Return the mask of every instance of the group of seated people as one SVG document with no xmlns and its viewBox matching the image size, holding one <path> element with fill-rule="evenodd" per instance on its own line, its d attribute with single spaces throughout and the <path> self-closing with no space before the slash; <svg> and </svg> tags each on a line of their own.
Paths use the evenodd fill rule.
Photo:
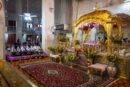
<svg viewBox="0 0 130 87">
<path fill-rule="evenodd" d="M 26 44 L 18 45 L 17 43 L 15 44 L 10 47 L 8 46 L 6 50 L 7 50 L 7 53 L 11 53 L 11 55 L 27 55 L 25 54 L 29 55 L 34 54 L 43 53 L 43 51 L 41 47 L 39 46 L 41 45 L 35 44 L 37 45 L 30 44 Z"/>
</svg>

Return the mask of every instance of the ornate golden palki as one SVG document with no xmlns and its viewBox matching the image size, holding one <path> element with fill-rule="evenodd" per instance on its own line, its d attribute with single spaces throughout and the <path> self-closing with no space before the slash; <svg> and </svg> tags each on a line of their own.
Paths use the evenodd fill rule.
<svg viewBox="0 0 130 87">
<path fill-rule="evenodd" d="M 116 25 L 118 29 L 117 28 L 118 31 L 116 32 L 120 38 L 121 36 L 121 19 L 119 17 L 115 16 L 112 15 L 109 11 L 105 10 L 96 10 L 92 12 L 84 15 L 82 16 L 75 22 L 74 27 L 74 45 L 75 47 L 75 43 L 77 38 L 78 29 L 80 29 L 83 24 L 88 23 L 88 24 L 91 23 L 95 22 L 98 23 L 103 26 L 105 31 L 106 31 L 107 35 L 107 50 L 110 54 L 111 52 L 111 37 L 113 25 Z M 87 32 L 86 34 L 88 34 Z"/>
</svg>

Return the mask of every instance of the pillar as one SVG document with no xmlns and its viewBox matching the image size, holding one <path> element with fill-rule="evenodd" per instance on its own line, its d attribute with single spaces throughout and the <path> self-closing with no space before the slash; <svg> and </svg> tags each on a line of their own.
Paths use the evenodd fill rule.
<svg viewBox="0 0 130 87">
<path fill-rule="evenodd" d="M 42 48 L 45 50 L 47 50 L 48 47 L 53 45 L 54 37 L 54 36 L 51 31 L 52 26 L 54 26 L 54 0 L 42 0 Z"/>
<path fill-rule="evenodd" d="M 16 5 L 16 9 L 17 19 L 16 32 L 16 41 L 19 37 L 20 41 L 22 41 L 22 17 L 19 15 L 22 15 L 22 0 L 17 0 L 16 3 L 17 1 Z"/>
<path fill-rule="evenodd" d="M 5 21 L 4 8 L 3 0 L 0 0 L 0 60 L 3 59 L 4 59 L 5 55 L 5 44 L 4 41 L 5 43 L 4 38 L 4 34 L 6 30 L 5 25 Z"/>
<path fill-rule="evenodd" d="M 111 33 L 112 25 L 109 21 L 106 25 L 106 28 L 105 26 L 107 33 L 107 52 L 111 54 Z"/>
<path fill-rule="evenodd" d="M 71 29 L 72 27 L 72 0 L 55 0 L 55 24 L 67 24 L 68 28 Z"/>
</svg>

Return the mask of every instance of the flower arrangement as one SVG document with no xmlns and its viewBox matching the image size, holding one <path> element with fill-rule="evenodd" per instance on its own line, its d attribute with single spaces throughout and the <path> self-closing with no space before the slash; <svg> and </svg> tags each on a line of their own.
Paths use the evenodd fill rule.
<svg viewBox="0 0 130 87">
<path fill-rule="evenodd" d="M 103 47 L 105 44 L 105 40 L 100 40 L 100 43 Z"/>
<path fill-rule="evenodd" d="M 60 38 L 59 36 L 59 41 L 64 42 L 68 41 L 67 40 L 65 37 L 61 36 Z"/>
<path fill-rule="evenodd" d="M 113 54 L 108 54 L 107 56 L 108 64 L 107 71 L 110 78 L 114 78 L 117 72 L 116 61 L 118 57 L 119 56 L 115 53 Z"/>
<path fill-rule="evenodd" d="M 121 45 L 122 43 L 122 39 L 123 37 L 118 35 L 118 34 L 114 36 L 111 36 L 111 39 L 114 44 Z"/>
<path fill-rule="evenodd" d="M 91 60 L 92 64 L 93 63 L 99 58 L 99 55 L 97 55 L 97 51 L 91 48 L 85 48 L 84 51 L 86 58 L 89 58 L 87 59 Z"/>
<path fill-rule="evenodd" d="M 64 50 L 64 46 L 60 45 L 56 45 L 54 46 L 48 47 L 49 50 L 54 54 L 58 53 L 62 53 Z"/>
<path fill-rule="evenodd" d="M 107 60 L 110 62 L 115 63 L 118 57 L 119 56 L 115 53 L 113 54 L 108 54 L 107 56 Z"/>
<path fill-rule="evenodd" d="M 122 40 L 120 39 L 112 39 L 112 41 L 114 44 L 121 45 L 122 44 Z"/>
<path fill-rule="evenodd" d="M 94 27 L 98 27 L 100 25 L 98 23 L 94 22 L 89 24 L 86 23 L 82 25 L 81 29 L 86 32 L 87 31 L 94 28 Z"/>
<path fill-rule="evenodd" d="M 66 60 L 69 61 L 73 61 L 77 59 L 78 59 L 78 55 L 77 57 L 75 53 L 69 53 L 71 54 L 67 54 L 65 57 Z"/>
<path fill-rule="evenodd" d="M 47 48 L 54 54 L 58 53 L 57 52 L 57 47 L 56 46 L 52 46 Z"/>
<path fill-rule="evenodd" d="M 57 48 L 57 52 L 59 53 L 63 53 L 63 52 L 65 48 L 64 46 L 60 45 L 58 45 Z"/>
<path fill-rule="evenodd" d="M 75 45 L 80 45 L 80 41 L 78 40 L 76 40 L 75 43 Z"/>
</svg>

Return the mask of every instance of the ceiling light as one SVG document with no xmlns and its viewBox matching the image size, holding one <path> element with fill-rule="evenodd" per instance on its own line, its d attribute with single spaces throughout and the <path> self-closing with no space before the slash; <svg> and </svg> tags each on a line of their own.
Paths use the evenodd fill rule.
<svg viewBox="0 0 130 87">
<path fill-rule="evenodd" d="M 32 21 L 31 14 L 29 13 L 24 13 L 24 20 L 28 21 Z"/>
</svg>

